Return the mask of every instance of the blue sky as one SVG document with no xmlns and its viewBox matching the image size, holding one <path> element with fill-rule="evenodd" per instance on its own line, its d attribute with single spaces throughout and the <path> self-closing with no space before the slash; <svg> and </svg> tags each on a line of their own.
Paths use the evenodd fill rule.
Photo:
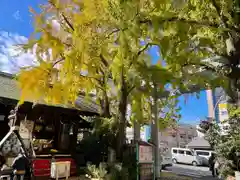
<svg viewBox="0 0 240 180">
<path fill-rule="evenodd" d="M 193 124 L 199 123 L 200 120 L 202 120 L 208 116 L 208 110 L 206 93 L 205 91 L 201 91 L 200 93 L 200 97 L 198 98 L 194 95 L 189 94 L 186 96 L 181 96 L 179 100 L 179 105 L 181 108 L 181 113 L 182 117 L 179 122 Z M 153 65 L 154 64 L 159 60 L 159 57 L 158 48 L 154 47 L 149 51 L 150 55 L 151 53 Z"/>
<path fill-rule="evenodd" d="M 39 4 L 43 2 L 43 0 L 0 0 L 0 8 L 1 6 L 0 16 L 0 63 L 5 65 L 4 69 L 10 70 L 14 67 L 13 61 L 17 61 L 21 66 L 22 61 L 20 60 L 29 61 L 31 57 L 24 55 L 17 58 L 11 59 L 13 58 L 8 55 L 13 53 L 12 45 L 20 43 L 26 42 L 28 38 L 33 30 L 32 24 L 33 22 L 32 16 L 29 12 L 29 6 L 34 7 L 32 8 L 37 9 Z M 198 122 L 207 116 L 207 107 L 206 94 L 203 90 L 200 95 L 200 98 L 198 99 L 194 96 L 189 96 L 185 104 L 184 97 L 181 96 L 179 106 L 182 108 L 181 113 L 182 117 L 181 122 L 194 124 Z M 159 57 L 157 51 L 154 47 L 150 52 L 153 58 L 153 62 L 157 61 Z"/>
</svg>

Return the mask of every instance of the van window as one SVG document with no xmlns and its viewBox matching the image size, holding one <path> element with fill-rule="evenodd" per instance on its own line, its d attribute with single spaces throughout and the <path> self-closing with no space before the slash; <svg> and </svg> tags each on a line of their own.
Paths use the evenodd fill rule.
<svg viewBox="0 0 240 180">
<path fill-rule="evenodd" d="M 180 154 L 184 154 L 184 150 L 179 150 L 178 153 Z"/>
<path fill-rule="evenodd" d="M 173 149 L 173 153 L 176 153 L 177 155 L 177 150 L 175 149 Z"/>
<path fill-rule="evenodd" d="M 190 151 L 186 151 L 186 155 L 192 155 L 192 152 Z"/>
<path fill-rule="evenodd" d="M 209 152 L 197 151 L 196 154 L 198 155 L 209 156 Z"/>
</svg>

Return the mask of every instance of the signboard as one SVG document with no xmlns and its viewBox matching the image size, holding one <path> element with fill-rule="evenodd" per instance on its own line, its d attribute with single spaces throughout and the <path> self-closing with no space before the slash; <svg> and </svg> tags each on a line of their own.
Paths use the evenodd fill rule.
<svg viewBox="0 0 240 180">
<path fill-rule="evenodd" d="M 139 148 L 139 163 L 150 162 L 154 161 L 153 160 L 153 150 L 152 146 L 146 146 L 140 145 Z"/>
<path fill-rule="evenodd" d="M 146 136 L 145 128 L 146 127 L 140 129 L 140 136 L 141 140 L 146 141 L 147 141 Z"/>
<path fill-rule="evenodd" d="M 227 103 L 222 103 L 218 105 L 219 109 L 219 119 L 220 123 L 222 123 L 227 120 L 228 120 L 229 116 L 227 107 Z"/>
</svg>

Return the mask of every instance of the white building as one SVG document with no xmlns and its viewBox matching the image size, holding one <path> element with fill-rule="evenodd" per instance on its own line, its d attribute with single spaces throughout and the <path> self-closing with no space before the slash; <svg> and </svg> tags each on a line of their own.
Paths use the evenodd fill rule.
<svg viewBox="0 0 240 180">
<path fill-rule="evenodd" d="M 197 137 L 204 137 L 204 133 L 201 132 L 197 129 L 200 129 L 199 125 L 196 125 Z"/>
</svg>

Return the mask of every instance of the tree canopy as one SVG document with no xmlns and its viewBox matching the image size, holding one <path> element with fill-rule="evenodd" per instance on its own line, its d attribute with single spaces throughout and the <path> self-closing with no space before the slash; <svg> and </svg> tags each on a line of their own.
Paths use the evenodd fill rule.
<svg viewBox="0 0 240 180">
<path fill-rule="evenodd" d="M 239 84 L 238 79 L 240 74 L 239 63 L 239 36 L 240 30 L 239 23 L 240 17 L 239 4 L 239 0 L 224 0 L 220 1 L 216 0 L 205 0 L 207 1 L 196 0 L 182 1 L 155 1 L 149 1 L 153 10 L 144 14 L 142 12 L 141 23 L 147 24 L 148 31 L 152 36 L 148 36 L 159 45 L 161 52 L 162 59 L 165 60 L 169 70 L 177 76 L 181 76 L 185 72 L 189 83 L 195 83 L 203 85 L 205 87 L 212 87 L 221 86 L 225 88 L 230 96 L 236 97 L 236 92 L 239 88 Z M 206 75 L 203 71 L 208 72 Z"/>
<path fill-rule="evenodd" d="M 25 47 L 26 50 L 31 50 L 35 52 L 38 63 L 36 66 L 23 69 L 18 76 L 18 81 L 22 91 L 22 101 L 27 96 L 31 96 L 35 99 L 44 98 L 46 101 L 54 103 L 63 103 L 74 102 L 79 92 L 84 92 L 87 96 L 90 92 L 94 91 L 102 108 L 103 116 L 110 116 L 112 110 L 117 109 L 116 115 L 119 125 L 118 131 L 119 147 L 123 145 L 125 140 L 124 135 L 126 125 L 127 105 L 130 103 L 133 117 L 141 123 L 151 115 L 151 100 L 153 83 L 161 84 L 160 93 L 164 91 L 165 85 L 171 83 L 179 84 L 180 80 L 172 75 L 161 63 L 152 67 L 151 63 L 150 56 L 147 52 L 156 43 L 149 38 L 148 25 L 142 25 L 141 18 L 143 13 L 148 13 L 151 9 L 147 1 L 123 1 L 115 0 L 111 1 L 103 0 L 63 1 L 53 0 L 42 6 L 42 12 L 38 14 L 32 10 L 35 17 L 35 32 L 29 42 Z M 113 99 L 118 103 L 110 103 Z M 122 148 L 118 148 L 120 153 Z"/>
<path fill-rule="evenodd" d="M 41 14 L 32 11 L 35 18 L 35 32 L 24 49 L 35 51 L 38 64 L 34 67 L 26 68 L 20 72 L 18 78 L 23 100 L 25 96 L 31 96 L 36 99 L 43 98 L 54 103 L 73 102 L 80 91 L 88 95 L 92 90 L 97 95 L 98 101 L 102 108 L 101 112 L 103 116 L 111 117 L 111 110 L 115 108 L 119 125 L 120 146 L 125 142 L 123 137 L 126 125 L 127 103 L 132 105 L 132 113 L 140 122 L 147 115 L 151 105 L 151 97 L 154 83 L 161 87 L 158 92 L 163 93 L 167 84 L 171 84 L 172 89 L 183 89 L 196 84 L 204 88 L 221 86 L 228 90 L 228 94 L 236 97 L 236 93 L 239 88 L 239 41 L 239 3 L 235 0 L 187 0 L 172 1 L 162 0 L 66 0 L 49 0 L 48 4 L 43 4 Z M 160 50 L 160 59 L 157 65 L 151 66 L 150 55 L 146 52 L 153 46 L 158 46 Z M 110 104 L 113 99 L 117 102 Z"/>
</svg>

